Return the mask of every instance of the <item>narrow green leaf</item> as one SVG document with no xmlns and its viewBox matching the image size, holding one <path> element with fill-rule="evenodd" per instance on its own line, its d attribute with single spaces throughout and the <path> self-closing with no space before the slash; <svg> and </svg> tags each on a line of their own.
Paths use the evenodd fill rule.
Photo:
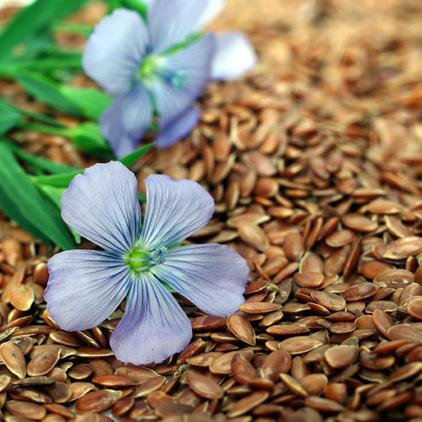
<svg viewBox="0 0 422 422">
<path fill-rule="evenodd" d="M 87 122 L 76 126 L 68 128 L 60 128 L 38 124 L 26 124 L 24 127 L 29 130 L 61 136 L 65 137 L 72 141 L 79 149 L 92 155 L 107 159 L 111 159 L 114 157 L 106 140 L 102 135 L 99 126 L 95 123 Z"/>
<path fill-rule="evenodd" d="M 7 61 L 14 48 L 18 45 L 30 39 L 33 35 L 47 27 L 50 24 L 76 11 L 84 4 L 86 0 L 38 0 L 31 5 L 25 8 L 13 19 L 9 23 L 0 35 L 0 61 Z"/>
<path fill-rule="evenodd" d="M 77 105 L 84 117 L 97 121 L 105 110 L 111 105 L 112 100 L 106 93 L 94 88 L 78 88 L 65 85 L 61 85 L 60 91 L 68 100 Z"/>
<path fill-rule="evenodd" d="M 84 37 L 88 37 L 92 31 L 93 28 L 90 26 L 82 23 L 76 22 L 61 22 L 54 26 L 55 31 L 56 30 L 62 32 L 72 33 L 80 35 Z"/>
<path fill-rule="evenodd" d="M 15 79 L 15 76 L 27 72 L 45 72 L 61 70 L 81 70 L 81 54 L 78 52 L 71 52 L 65 53 L 61 51 L 60 54 L 57 52 L 49 52 L 47 57 L 43 57 L 27 58 L 11 60 L 7 62 L 0 62 L 0 75 L 6 78 Z"/>
<path fill-rule="evenodd" d="M 67 114 L 75 115 L 79 115 L 80 111 L 77 106 L 66 98 L 60 91 L 60 86 L 44 76 L 39 74 L 27 72 L 18 76 L 17 81 L 24 87 L 26 91 L 39 101 L 44 102 Z"/>
<path fill-rule="evenodd" d="M 110 148 L 107 142 L 102 135 L 98 124 L 87 122 L 71 128 L 63 130 L 63 135 L 69 138 L 82 151 L 107 158 L 113 158 Z"/>
<path fill-rule="evenodd" d="M 59 174 L 71 172 L 76 170 L 74 167 L 62 164 L 33 155 L 23 150 L 17 146 L 10 143 L 9 145 L 12 150 L 17 157 L 21 160 L 39 169 L 47 172 L 53 174 Z"/>
<path fill-rule="evenodd" d="M 1 202 L 1 208 L 10 218 L 15 220 L 24 227 L 30 229 L 33 234 L 43 240 L 48 239 L 63 249 L 70 249 L 74 247 L 74 243 L 70 234 L 65 224 L 61 218 L 59 210 L 46 198 L 44 198 L 31 181 L 29 177 L 20 167 L 7 143 L 0 141 L 0 186 L 4 196 Z"/>
<path fill-rule="evenodd" d="M 8 110 L 12 111 L 20 116 L 20 120 L 18 123 L 20 127 L 25 127 L 25 123 L 22 122 L 22 117 L 28 117 L 32 119 L 32 120 L 36 120 L 40 122 L 46 123 L 53 126 L 62 128 L 65 127 L 62 123 L 48 116 L 41 113 L 30 111 L 27 110 L 8 103 L 0 98 L 0 113 L 9 113 Z M 0 114 L 0 123 L 2 119 Z"/>
<path fill-rule="evenodd" d="M 0 136 L 4 134 L 21 122 L 22 116 L 17 110 L 10 106 L 6 103 L 0 100 Z"/>
<path fill-rule="evenodd" d="M 64 188 L 58 188 L 47 185 L 39 185 L 40 190 L 45 194 L 58 209 L 61 209 L 61 200 L 62 196 L 66 189 Z M 69 227 L 69 229 L 76 243 L 79 244 L 81 243 L 81 236 Z"/>
<path fill-rule="evenodd" d="M 77 170 L 66 173 L 47 176 L 35 176 L 31 177 L 32 182 L 38 186 L 45 185 L 58 188 L 67 188 L 74 177 L 79 174 L 83 173 L 84 169 L 80 169 L 82 170 Z"/>
<path fill-rule="evenodd" d="M 45 176 L 35 176 L 31 177 L 31 181 L 38 186 L 48 186 L 56 188 L 67 188 L 72 180 L 75 176 L 84 172 L 84 169 L 77 169 L 67 173 L 57 174 Z M 150 143 L 143 146 L 119 160 L 123 164 L 129 168 L 136 163 L 137 160 L 143 156 L 152 148 L 154 144 Z"/>
<path fill-rule="evenodd" d="M 133 152 L 120 159 L 119 161 L 127 167 L 130 168 L 142 157 L 151 150 L 154 145 L 154 143 L 151 143 L 144 145 L 139 148 Z"/>
<path fill-rule="evenodd" d="M 143 0 L 108 0 L 109 6 L 109 12 L 117 8 L 121 8 L 121 7 L 133 10 L 137 12 L 145 19 L 147 18 L 147 14 L 148 8 L 146 2 Z"/>
<path fill-rule="evenodd" d="M 6 192 L 3 188 L 0 182 L 0 210 L 2 210 L 21 227 L 28 232 L 32 234 L 37 238 L 43 241 L 48 244 L 51 244 L 51 241 L 36 227 L 29 222 L 24 216 L 20 207 L 14 203 L 13 199 L 14 197 L 10 197 L 10 192 Z"/>
</svg>

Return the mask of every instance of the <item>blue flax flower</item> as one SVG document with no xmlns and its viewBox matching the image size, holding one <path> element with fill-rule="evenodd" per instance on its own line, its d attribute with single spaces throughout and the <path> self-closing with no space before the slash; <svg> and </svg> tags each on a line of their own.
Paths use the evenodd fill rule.
<svg viewBox="0 0 422 422">
<path fill-rule="evenodd" d="M 62 198 L 62 217 L 71 228 L 104 250 L 76 250 L 61 252 L 50 259 L 48 265 L 50 276 L 45 294 L 48 311 L 61 328 L 70 331 L 90 329 L 101 323 L 117 309 L 123 300 L 127 298 L 125 312 L 110 339 L 110 344 L 117 358 L 124 362 L 143 364 L 161 361 L 185 348 L 192 336 L 190 321 L 168 289 L 168 287 L 184 296 L 206 313 L 223 317 L 235 312 L 243 301 L 243 293 L 248 277 L 248 268 L 245 260 L 229 247 L 217 244 L 190 245 L 180 246 L 182 241 L 208 223 L 213 214 L 214 204 L 212 197 L 196 182 L 186 180 L 175 181 L 165 175 L 152 175 L 146 179 L 147 199 L 146 211 L 143 221 L 137 195 L 137 178 L 125 167 L 116 161 L 106 164 L 97 164 L 87 169 L 83 175 L 76 176 Z"/>
<path fill-rule="evenodd" d="M 240 33 L 234 31 L 216 35 L 209 33 L 201 35 L 200 30 L 223 6 L 223 0 L 156 0 L 150 2 L 146 21 L 138 13 L 125 9 L 117 9 L 98 24 L 88 41 L 83 58 L 84 71 L 114 98 L 112 105 L 103 113 L 100 123 L 103 134 L 109 141 L 117 156 L 128 154 L 136 148 L 156 115 L 158 119 L 158 133 L 155 144 L 159 147 L 166 147 L 187 135 L 199 120 L 199 111 L 194 102 L 210 79 L 232 79 L 252 68 L 255 62 L 255 54 L 247 39 Z"/>
</svg>

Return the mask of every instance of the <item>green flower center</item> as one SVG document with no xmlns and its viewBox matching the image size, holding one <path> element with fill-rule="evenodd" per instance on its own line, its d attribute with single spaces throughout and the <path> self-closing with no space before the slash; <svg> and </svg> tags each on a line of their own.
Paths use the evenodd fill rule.
<svg viewBox="0 0 422 422">
<path fill-rule="evenodd" d="M 137 272 L 141 271 L 150 264 L 151 256 L 149 253 L 136 247 L 124 257 L 125 261 L 129 267 L 133 272 Z"/>
<path fill-rule="evenodd" d="M 160 65 L 160 60 L 157 56 L 149 55 L 150 56 L 146 56 L 138 72 L 138 77 L 141 79 L 146 80 L 150 79 L 154 76 L 155 76 Z"/>
<path fill-rule="evenodd" d="M 151 55 L 146 56 L 139 69 L 137 74 L 137 78 L 147 83 L 152 82 L 154 78 L 160 78 L 177 90 L 182 90 L 186 85 L 186 80 L 187 76 L 184 71 L 173 70 L 166 67 L 166 58 L 163 56 Z"/>
</svg>

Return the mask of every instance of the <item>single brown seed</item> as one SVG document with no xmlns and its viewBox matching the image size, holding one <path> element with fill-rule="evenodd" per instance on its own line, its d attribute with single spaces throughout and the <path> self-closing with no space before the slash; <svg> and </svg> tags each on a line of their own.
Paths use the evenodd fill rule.
<svg viewBox="0 0 422 422">
<path fill-rule="evenodd" d="M 301 384 L 308 394 L 309 395 L 319 396 L 323 393 L 326 387 L 328 382 L 328 377 L 324 374 L 310 374 L 303 377 L 300 381 Z"/>
<path fill-rule="evenodd" d="M 193 391 L 200 396 L 212 400 L 217 400 L 223 397 L 225 391 L 214 381 L 211 378 L 201 374 L 193 370 L 189 370 L 186 374 L 186 379 L 188 384 Z"/>
<path fill-rule="evenodd" d="M 44 407 L 50 412 L 52 412 L 61 416 L 67 419 L 73 418 L 75 416 L 74 414 L 71 410 L 64 406 L 59 404 L 53 403 L 49 403 L 51 404 L 45 404 Z"/>
<path fill-rule="evenodd" d="M 241 238 L 244 242 L 260 251 L 265 251 L 269 246 L 269 241 L 264 231 L 258 226 L 250 223 L 246 223 L 238 226 L 238 231 Z"/>
<path fill-rule="evenodd" d="M 280 377 L 282 381 L 291 392 L 296 395 L 301 397 L 305 397 L 309 395 L 308 394 L 306 390 L 302 385 L 302 384 L 289 375 L 281 373 Z"/>
<path fill-rule="evenodd" d="M 133 398 L 136 398 L 145 397 L 150 393 L 154 391 L 158 390 L 165 384 L 166 378 L 160 375 L 155 377 L 148 380 L 136 389 L 134 393 L 133 394 Z"/>
<path fill-rule="evenodd" d="M 32 420 L 42 420 L 46 415 L 46 409 L 42 406 L 34 403 L 26 402 L 15 400 L 8 400 L 6 403 L 6 409 L 16 415 L 25 418 Z"/>
<path fill-rule="evenodd" d="M 117 416 L 121 416 L 130 411 L 132 407 L 133 407 L 135 403 L 135 399 L 128 397 L 126 397 L 119 400 L 113 405 L 112 410 L 113 415 Z"/>
<path fill-rule="evenodd" d="M 387 334 L 388 330 L 393 324 L 392 318 L 386 313 L 383 310 L 379 309 L 375 309 L 372 316 L 373 322 L 375 326 L 381 334 L 387 337 Z"/>
<path fill-rule="evenodd" d="M 288 258 L 292 261 L 299 261 L 305 250 L 304 242 L 303 237 L 300 233 L 293 232 L 288 234 L 285 238 L 283 244 L 283 248 L 285 252 L 287 258 Z"/>
<path fill-rule="evenodd" d="M 4 391 L 9 385 L 12 379 L 9 375 L 3 374 L 1 375 L 0 376 L 0 392 Z"/>
<path fill-rule="evenodd" d="M 226 321 L 224 318 L 213 316 L 200 316 L 202 317 L 195 318 L 192 322 L 192 328 L 195 330 L 210 330 L 224 328 L 226 327 Z"/>
<path fill-rule="evenodd" d="M 406 258 L 409 256 L 415 255 L 422 251 L 422 237 L 411 236 L 403 238 L 394 241 L 388 244 L 387 245 L 383 253 L 383 258 L 387 259 L 398 260 Z"/>
<path fill-rule="evenodd" d="M 343 406 L 336 402 L 332 400 L 311 396 L 312 397 L 307 397 L 305 400 L 305 405 L 308 406 L 313 409 L 324 412 L 333 412 L 335 413 L 340 412 L 343 410 Z"/>
<path fill-rule="evenodd" d="M 415 276 L 412 272 L 402 269 L 390 269 L 378 275 L 374 278 L 374 282 L 384 287 L 388 287 L 397 288 L 404 287 L 410 284 L 415 281 Z"/>
<path fill-rule="evenodd" d="M 305 272 L 303 273 L 297 273 L 294 275 L 294 279 L 295 283 L 301 287 L 308 288 L 315 288 L 321 286 L 324 280 L 324 278 L 323 274 L 315 272 Z"/>
<path fill-rule="evenodd" d="M 258 314 L 269 313 L 277 310 L 281 308 L 280 304 L 265 302 L 244 302 L 246 303 L 240 305 L 240 311 L 250 314 Z"/>
<path fill-rule="evenodd" d="M 47 264 L 44 262 L 39 262 L 34 268 L 34 278 L 36 282 L 41 284 L 44 285 L 47 283 L 49 276 Z"/>
<path fill-rule="evenodd" d="M 376 230 L 378 226 L 377 222 L 370 219 L 360 214 L 352 214 L 354 213 L 343 216 L 343 221 L 344 225 L 350 229 L 360 232 L 369 233 Z"/>
<path fill-rule="evenodd" d="M 7 263 L 13 266 L 15 266 L 22 260 L 23 254 L 22 248 L 20 243 L 15 239 L 11 238 L 7 238 L 2 240 L 2 252 Z"/>
<path fill-rule="evenodd" d="M 49 349 L 42 351 L 35 356 L 28 364 L 27 368 L 27 372 L 29 376 L 40 376 L 48 374 L 55 366 L 59 360 L 60 356 L 60 348 L 56 349 Z"/>
<path fill-rule="evenodd" d="M 256 344 L 255 333 L 253 328 L 249 321 L 245 318 L 244 318 L 239 315 L 235 314 L 228 317 L 227 322 L 227 327 L 230 332 L 240 340 L 252 346 Z"/>
<path fill-rule="evenodd" d="M 301 326 L 297 324 L 287 324 L 283 325 L 274 325 L 270 327 L 265 330 L 269 333 L 273 335 L 278 335 L 287 336 L 306 333 L 309 332 L 309 329 L 305 327 Z"/>
<path fill-rule="evenodd" d="M 313 291 L 311 295 L 315 301 L 329 310 L 334 312 L 343 311 L 346 307 L 346 302 L 343 297 L 335 294 L 318 291 Z"/>
<path fill-rule="evenodd" d="M 326 238 L 325 240 L 328 246 L 335 248 L 339 248 L 351 243 L 354 239 L 355 237 L 354 233 L 350 230 L 345 229 L 343 230 L 339 230 L 335 232 Z"/>
<path fill-rule="evenodd" d="M 269 354 L 264 360 L 260 368 L 259 372 L 263 378 L 268 378 L 275 383 L 279 378 L 279 373 L 288 373 L 291 367 L 292 361 L 290 354 L 284 350 L 276 350 Z"/>
<path fill-rule="evenodd" d="M 235 354 L 231 362 L 231 370 L 233 374 L 234 379 L 241 384 L 247 384 L 254 380 L 257 376 L 257 372 L 253 366 L 242 354 L 238 353 L 239 354 Z"/>
<path fill-rule="evenodd" d="M 358 356 L 359 352 L 358 348 L 354 346 L 341 345 L 335 346 L 328 349 L 325 353 L 325 358 L 328 364 L 333 368 L 340 368 L 345 367 L 354 363 Z"/>
<path fill-rule="evenodd" d="M 237 402 L 230 406 L 228 414 L 229 418 L 234 418 L 242 415 L 253 409 L 262 403 L 266 401 L 269 396 L 269 392 L 265 391 L 259 391 L 251 394 L 237 401 Z"/>
<path fill-rule="evenodd" d="M 222 352 L 205 352 L 207 353 L 202 353 L 192 357 L 186 360 L 189 365 L 201 367 L 209 367 L 212 361 L 223 354 Z"/>
<path fill-rule="evenodd" d="M 240 353 L 237 351 L 232 351 L 215 358 L 211 363 L 209 367 L 210 372 L 214 374 L 229 374 L 231 371 L 232 360 L 237 353 Z M 239 352 L 248 360 L 252 359 L 253 353 L 250 349 L 249 350 Z"/>
<path fill-rule="evenodd" d="M 422 296 L 418 296 L 411 298 L 407 303 L 407 312 L 413 317 L 418 320 L 422 320 Z"/>
<path fill-rule="evenodd" d="M 142 383 L 152 378 L 156 378 L 158 374 L 153 370 L 149 368 L 138 366 L 130 365 L 122 366 L 116 369 L 115 375 L 123 375 L 133 380 L 133 381 Z M 110 374 L 107 370 L 107 373 L 97 374 L 97 375 L 108 375 Z M 91 361 L 89 366 L 93 366 L 93 361 Z"/>
<path fill-rule="evenodd" d="M 132 386 L 138 384 L 131 379 L 130 378 L 123 375 L 101 375 L 93 378 L 92 381 L 94 383 L 102 386 L 114 388 L 119 387 L 127 387 Z"/>
<path fill-rule="evenodd" d="M 347 388 L 346 384 L 342 383 L 331 383 L 326 386 L 324 390 L 324 394 L 327 399 L 333 400 L 340 403 L 344 403 L 347 399 L 348 391 L 347 393 Z"/>
<path fill-rule="evenodd" d="M 291 338 L 281 341 L 278 346 L 280 350 L 284 350 L 292 354 L 300 354 L 305 353 L 317 348 L 323 344 L 320 340 L 315 338 L 303 336 L 299 336 Z"/>
<path fill-rule="evenodd" d="M 83 397 L 77 400 L 75 404 L 76 410 L 80 413 L 91 413 L 102 412 L 108 409 L 122 397 L 122 391 L 104 390 L 100 391 L 94 391 L 90 392 Z"/>
<path fill-rule="evenodd" d="M 364 282 L 353 285 L 345 290 L 343 294 L 343 298 L 347 301 L 359 301 L 367 298 L 373 296 L 377 292 L 377 288 L 374 284 L 367 282 Z"/>
<path fill-rule="evenodd" d="M 26 365 L 25 358 L 18 346 L 9 341 L 0 345 L 0 357 L 3 362 L 10 371 L 19 378 L 22 379 L 26 376 Z"/>
</svg>

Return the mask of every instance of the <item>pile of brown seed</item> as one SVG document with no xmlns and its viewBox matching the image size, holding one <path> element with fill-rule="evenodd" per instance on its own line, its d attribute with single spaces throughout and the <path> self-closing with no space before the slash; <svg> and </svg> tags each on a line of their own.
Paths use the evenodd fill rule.
<svg viewBox="0 0 422 422">
<path fill-rule="evenodd" d="M 422 420 L 422 142 L 421 109 L 422 105 L 421 2 L 408 0 L 371 1 L 333 0 L 298 1 L 256 0 L 249 2 L 231 0 L 226 14 L 215 25 L 225 27 L 236 24 L 250 35 L 262 58 L 254 73 L 245 80 L 212 85 L 201 102 L 203 120 L 188 139 L 169 149 L 151 153 L 136 165 L 141 191 L 146 175 L 157 172 L 198 181 L 212 193 L 216 202 L 216 215 L 209 225 L 191 238 L 191 242 L 217 242 L 231 245 L 249 261 L 251 276 L 240 311 L 226 319 L 203 315 L 197 308 L 180 299 L 193 324 L 194 339 L 184 352 L 155 367 L 137 367 L 117 362 L 109 348 L 107 339 L 118 320 L 109 320 L 91 331 L 63 333 L 44 309 L 43 293 L 48 277 L 46 261 L 53 252 L 7 220 L 1 220 L 0 280 L 2 288 L 0 307 L 0 404 L 5 422 L 36 420 L 60 422 L 70 420 L 81 422 L 118 420 L 229 421 L 415 421 Z M 14 135 L 30 150 L 74 165 L 90 163 L 62 138 L 23 133 Z M 15 86 L 8 85 L 9 97 L 25 100 Z"/>
</svg>

